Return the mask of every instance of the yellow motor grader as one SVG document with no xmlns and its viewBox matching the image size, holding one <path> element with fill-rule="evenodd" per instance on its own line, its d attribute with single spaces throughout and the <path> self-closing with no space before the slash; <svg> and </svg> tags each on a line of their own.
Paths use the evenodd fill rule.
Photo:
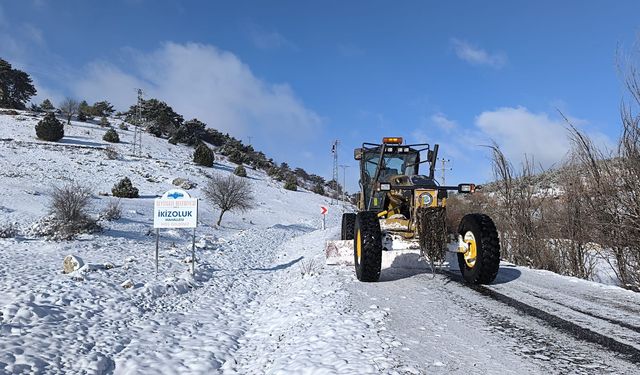
<svg viewBox="0 0 640 375">
<path fill-rule="evenodd" d="M 342 218 L 341 241 L 328 241 L 326 250 L 327 264 L 353 264 L 359 281 L 378 282 L 382 267 L 410 267 L 429 264 L 434 271 L 435 265 L 443 262 L 446 250 L 457 252 L 458 264 L 464 278 L 468 283 L 479 284 L 491 283 L 498 273 L 500 258 L 500 245 L 496 228 L 491 218 L 483 214 L 469 214 L 464 216 L 458 227 L 458 246 L 448 246 L 445 221 L 447 197 L 450 191 L 471 195 L 477 187 L 473 184 L 460 184 L 456 186 L 439 186 L 434 177 L 439 145 L 420 144 L 404 145 L 401 137 L 386 137 L 381 144 L 365 143 L 354 151 L 354 157 L 360 164 L 360 190 L 358 194 L 357 213 L 345 213 Z M 419 174 L 420 166 L 428 163 L 428 175 Z M 421 154 L 426 154 L 426 160 L 420 160 Z"/>
</svg>

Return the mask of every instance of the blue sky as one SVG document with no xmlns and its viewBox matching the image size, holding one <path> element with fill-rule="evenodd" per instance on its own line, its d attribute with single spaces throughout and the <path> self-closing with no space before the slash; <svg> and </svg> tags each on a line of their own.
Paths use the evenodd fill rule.
<svg viewBox="0 0 640 375">
<path fill-rule="evenodd" d="M 488 150 L 478 146 L 495 140 L 516 164 L 526 152 L 547 167 L 560 162 L 569 144 L 557 107 L 600 143 L 613 145 L 619 133 L 618 109 L 624 92 L 616 66 L 617 48 L 632 52 L 638 31 L 640 4 L 636 1 L 456 1 L 415 1 L 231 2 L 147 0 L 93 1 L 0 0 L 0 56 L 33 75 L 39 91 L 38 100 L 48 97 L 58 101 L 67 96 L 93 101 L 107 99 L 123 110 L 135 101 L 135 87 L 143 87 L 149 96 L 165 100 L 187 118 L 196 117 L 255 146 L 277 159 L 329 178 L 331 173 L 330 141 L 340 139 L 341 164 L 351 165 L 347 186 L 355 191 L 357 180 L 352 151 L 362 141 L 377 141 L 384 136 L 404 136 L 407 141 L 440 142 L 442 156 L 451 160 L 447 182 L 486 182 L 492 178 Z"/>
</svg>

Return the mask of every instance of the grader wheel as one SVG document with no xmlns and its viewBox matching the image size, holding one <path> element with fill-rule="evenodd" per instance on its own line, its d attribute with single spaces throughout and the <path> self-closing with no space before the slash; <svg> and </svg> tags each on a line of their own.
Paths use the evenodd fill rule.
<svg viewBox="0 0 640 375">
<path fill-rule="evenodd" d="M 354 237 L 354 260 L 357 279 L 366 282 L 374 282 L 379 280 L 381 270 L 382 258 L 382 234 L 378 217 L 375 212 L 367 211 L 363 211 L 356 214 Z"/>
<path fill-rule="evenodd" d="M 344 213 L 342 217 L 341 234 L 341 240 L 354 240 L 354 231 L 356 218 L 356 214 L 352 213 Z"/>
<path fill-rule="evenodd" d="M 488 284 L 492 282 L 498 274 L 500 259 L 500 246 L 498 234 L 495 225 L 489 216 L 482 214 L 469 214 L 464 216 L 459 226 L 458 232 L 467 246 L 467 252 L 458 254 L 458 263 L 464 279 L 471 284 Z"/>
</svg>

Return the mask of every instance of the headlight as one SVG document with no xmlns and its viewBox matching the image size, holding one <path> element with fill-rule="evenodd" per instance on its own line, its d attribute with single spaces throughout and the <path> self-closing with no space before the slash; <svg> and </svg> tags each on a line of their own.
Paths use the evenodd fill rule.
<svg viewBox="0 0 640 375">
<path fill-rule="evenodd" d="M 431 194 L 427 193 L 426 193 L 421 196 L 421 198 L 423 206 L 427 206 L 428 207 L 432 205 L 433 201 L 433 197 Z"/>
</svg>

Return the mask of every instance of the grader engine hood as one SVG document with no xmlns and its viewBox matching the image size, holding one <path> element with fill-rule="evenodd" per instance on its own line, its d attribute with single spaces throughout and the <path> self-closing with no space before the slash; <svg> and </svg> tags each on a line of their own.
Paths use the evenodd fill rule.
<svg viewBox="0 0 640 375">
<path fill-rule="evenodd" d="M 391 185 L 388 194 L 391 201 L 414 199 L 415 207 L 434 207 L 441 206 L 443 202 L 444 194 L 439 192 L 436 182 L 433 179 L 423 175 L 418 175 L 406 176 L 402 175 L 391 178 Z"/>
<path fill-rule="evenodd" d="M 385 204 L 384 210 L 380 212 L 380 216 L 390 222 L 397 222 L 401 219 L 404 226 L 409 230 L 408 219 L 413 216 L 411 210 L 416 208 L 445 206 L 446 191 L 442 192 L 438 190 L 438 187 L 435 181 L 427 176 L 419 175 L 412 175 L 410 176 L 400 175 L 389 177 L 386 189 L 384 187 L 385 183 L 380 183 L 377 190 L 386 191 Z M 404 225 L 405 220 L 408 224 Z"/>
</svg>

